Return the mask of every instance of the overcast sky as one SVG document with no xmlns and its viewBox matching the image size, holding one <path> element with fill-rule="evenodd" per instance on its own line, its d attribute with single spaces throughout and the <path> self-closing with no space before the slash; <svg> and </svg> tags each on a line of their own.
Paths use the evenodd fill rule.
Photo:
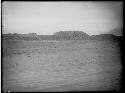
<svg viewBox="0 0 125 93">
<path fill-rule="evenodd" d="M 122 20 L 123 20 L 122 15 L 123 15 L 122 12 L 123 3 L 121 2 L 103 2 L 105 1 L 97 2 L 86 2 L 88 1 L 80 2 L 34 2 L 21 2 L 17 1 L 19 2 L 3 2 L 2 5 L 2 17 L 3 33 L 18 33 L 22 34 L 29 33 L 46 34 L 47 35 L 52 34 L 59 31 L 72 31 L 77 30 L 82 31 L 90 35 L 96 34 L 100 34 L 113 29 L 115 28 L 119 28 L 123 27 Z"/>
</svg>

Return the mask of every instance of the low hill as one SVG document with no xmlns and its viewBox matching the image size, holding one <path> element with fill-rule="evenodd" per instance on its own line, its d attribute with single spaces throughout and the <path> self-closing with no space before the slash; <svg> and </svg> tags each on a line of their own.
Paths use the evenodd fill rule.
<svg viewBox="0 0 125 93">
<path fill-rule="evenodd" d="M 61 32 L 57 32 L 52 35 L 38 35 L 34 33 L 24 34 L 16 34 L 18 33 L 12 34 L 2 34 L 2 39 L 5 40 L 94 40 L 101 41 L 99 40 L 103 41 L 107 40 L 114 41 L 121 41 L 123 38 L 120 36 L 116 36 L 112 34 L 106 34 L 94 35 L 90 36 L 87 34 L 81 31 L 59 31 Z"/>
<path fill-rule="evenodd" d="M 54 36 L 59 40 L 83 40 L 88 38 L 89 36 L 89 35 L 81 31 L 62 31 L 54 33 Z"/>
<path fill-rule="evenodd" d="M 59 31 L 61 32 L 57 32 L 52 35 L 38 35 L 33 33 L 27 34 L 4 34 L 2 35 L 2 39 L 4 39 L 9 40 L 7 39 L 12 40 L 82 40 L 87 38 L 88 36 L 89 38 L 89 35 L 81 31 Z"/>
<path fill-rule="evenodd" d="M 123 38 L 120 36 L 116 36 L 112 34 L 101 34 L 99 35 L 93 35 L 88 38 L 89 40 L 93 40 L 104 41 L 110 40 L 111 41 L 122 41 Z"/>
<path fill-rule="evenodd" d="M 116 36 L 123 36 L 123 28 L 116 28 L 108 32 L 106 33 L 108 34 L 112 34 Z"/>
<path fill-rule="evenodd" d="M 39 39 L 38 35 L 30 34 L 20 34 L 14 33 L 16 34 L 3 34 L 2 37 L 3 40 L 38 40 Z"/>
</svg>

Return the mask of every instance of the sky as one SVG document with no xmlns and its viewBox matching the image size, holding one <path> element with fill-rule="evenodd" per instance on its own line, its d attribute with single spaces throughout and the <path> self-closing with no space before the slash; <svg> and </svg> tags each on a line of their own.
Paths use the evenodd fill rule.
<svg viewBox="0 0 125 93">
<path fill-rule="evenodd" d="M 66 2 L 62 1 L 54 2 L 18 2 L 14 1 L 9 2 L 6 1 L 2 3 L 2 19 L 3 33 L 17 33 L 21 34 L 34 33 L 46 35 L 50 35 L 56 32 L 63 31 L 82 31 L 90 35 L 101 34 L 116 28 L 122 28 L 123 26 L 123 4 L 122 2 L 114 1 L 92 1 Z"/>
</svg>

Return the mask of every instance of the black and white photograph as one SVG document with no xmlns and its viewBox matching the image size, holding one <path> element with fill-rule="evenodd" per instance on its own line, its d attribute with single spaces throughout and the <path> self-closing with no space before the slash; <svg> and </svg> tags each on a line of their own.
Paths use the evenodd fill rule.
<svg viewBox="0 0 125 93">
<path fill-rule="evenodd" d="M 123 30 L 123 1 L 36 1 L 38 2 L 32 1 L 28 2 L 24 1 L 5 1 L 1 3 L 2 12 L 1 14 L 2 18 L 1 47 L 1 53 L 2 81 L 2 91 L 5 92 L 70 92 L 93 91 L 118 91 L 122 90 L 122 72 L 123 68 L 122 59 L 122 52 Z"/>
</svg>

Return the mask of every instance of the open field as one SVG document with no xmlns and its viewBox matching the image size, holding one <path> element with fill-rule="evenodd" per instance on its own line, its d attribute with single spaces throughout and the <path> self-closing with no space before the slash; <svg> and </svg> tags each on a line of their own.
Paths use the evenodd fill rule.
<svg viewBox="0 0 125 93">
<path fill-rule="evenodd" d="M 82 41 L 77 41 L 25 41 L 3 41 L 2 48 L 3 48 L 2 52 L 3 52 L 2 60 L 3 72 L 3 89 L 7 91 L 61 91 L 87 91 L 102 90 L 100 91 L 107 90 L 119 90 L 120 88 L 120 83 L 119 85 L 121 75 L 121 71 L 122 67 L 121 62 L 121 54 L 119 45 L 117 42 L 105 41 L 92 41 L 86 40 L 87 41 Z"/>
</svg>

